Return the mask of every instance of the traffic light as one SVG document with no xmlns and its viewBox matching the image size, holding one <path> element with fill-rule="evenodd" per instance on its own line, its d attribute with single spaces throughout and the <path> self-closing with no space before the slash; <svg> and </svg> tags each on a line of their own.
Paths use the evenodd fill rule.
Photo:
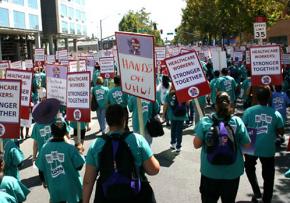
<svg viewBox="0 0 290 203">
<path fill-rule="evenodd" d="M 175 28 L 175 32 L 177 32 L 177 28 Z"/>
<path fill-rule="evenodd" d="M 157 26 L 156 23 L 153 23 L 153 26 L 154 30 L 157 30 Z"/>
<path fill-rule="evenodd" d="M 161 34 L 163 34 L 163 30 L 161 28 L 160 33 Z"/>
</svg>

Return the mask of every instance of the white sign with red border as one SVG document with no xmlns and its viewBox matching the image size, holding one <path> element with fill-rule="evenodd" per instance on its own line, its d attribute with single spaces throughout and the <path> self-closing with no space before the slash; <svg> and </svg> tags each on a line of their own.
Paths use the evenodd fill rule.
<svg viewBox="0 0 290 203">
<path fill-rule="evenodd" d="M 35 62 L 39 61 L 44 62 L 45 60 L 45 50 L 41 48 L 37 49 L 35 49 L 34 60 Z"/>
<path fill-rule="evenodd" d="M 179 102 L 185 102 L 194 98 L 196 98 L 210 93 L 210 88 L 205 76 L 201 65 L 198 59 L 197 53 L 194 51 L 186 53 L 170 58 L 165 59 L 166 64 L 175 89 L 177 98 Z"/>
<path fill-rule="evenodd" d="M 65 50 L 59 50 L 58 53 L 58 60 L 61 61 L 68 61 L 68 52 L 65 48 Z"/>
<path fill-rule="evenodd" d="M 114 58 L 112 57 L 101 57 L 100 59 L 99 57 L 100 72 L 101 76 L 106 79 L 110 78 L 114 78 Z"/>
<path fill-rule="evenodd" d="M 31 97 L 32 81 L 33 75 L 32 71 L 20 70 L 7 69 L 6 74 L 6 79 L 11 79 L 20 80 L 22 81 L 21 98 L 21 119 L 29 119 L 30 109 Z"/>
<path fill-rule="evenodd" d="M 0 138 L 4 138 L 15 139 L 19 138 L 20 134 L 20 108 L 21 100 L 20 102 L 21 94 L 21 80 L 0 79 Z"/>
<path fill-rule="evenodd" d="M 10 65 L 11 68 L 14 69 L 20 69 L 21 71 L 22 67 L 22 61 L 14 61 L 16 62 L 12 62 Z"/>
<path fill-rule="evenodd" d="M 241 51 L 234 51 L 233 56 L 233 61 L 237 61 L 241 62 L 243 59 L 243 52 Z"/>
<path fill-rule="evenodd" d="M 27 69 L 31 69 L 35 66 L 33 66 L 33 61 L 31 59 L 27 59 L 26 61 L 25 59 L 25 68 Z"/>
<path fill-rule="evenodd" d="M 280 46 L 276 45 L 274 46 L 263 46 L 251 47 L 250 50 L 251 69 L 252 77 L 251 76 L 252 85 L 270 85 L 268 84 L 277 85 L 281 85 L 283 79 L 281 69 L 281 61 Z"/>
<path fill-rule="evenodd" d="M 46 63 L 49 64 L 54 64 L 55 62 L 55 55 L 46 55 Z"/>
<path fill-rule="evenodd" d="M 151 101 L 155 101 L 155 92 L 156 88 L 155 79 L 155 62 L 154 41 L 154 37 L 151 35 L 117 32 L 115 33 L 118 51 L 119 66 L 121 78 L 122 91 L 129 94 Z"/>
<path fill-rule="evenodd" d="M 67 120 L 71 121 L 86 122 L 90 122 L 90 111 L 91 113 L 90 106 L 90 72 L 86 71 L 88 72 L 78 72 L 68 73 L 67 80 Z"/>
</svg>

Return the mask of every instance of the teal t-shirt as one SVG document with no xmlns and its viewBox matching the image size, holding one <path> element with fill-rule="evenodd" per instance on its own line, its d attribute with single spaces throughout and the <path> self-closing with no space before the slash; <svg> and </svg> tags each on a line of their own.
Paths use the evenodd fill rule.
<svg viewBox="0 0 290 203">
<path fill-rule="evenodd" d="M 143 122 L 144 128 L 145 128 L 147 121 L 152 117 L 153 113 L 153 110 L 156 115 L 159 111 L 159 105 L 157 101 L 156 103 L 155 101 L 154 106 L 152 102 L 142 99 L 141 99 L 143 118 Z M 138 110 L 137 103 L 137 97 L 133 96 L 130 96 L 128 104 L 128 108 L 130 112 L 134 112 L 132 113 L 132 117 L 133 131 L 137 133 L 140 133 L 139 128 Z"/>
<path fill-rule="evenodd" d="M 4 176 L 0 184 L 0 191 L 6 192 L 7 193 L 16 199 L 16 202 L 23 202 L 25 201 L 27 196 L 30 192 L 30 190 L 23 184 L 18 180 L 15 178 L 11 176 Z"/>
<path fill-rule="evenodd" d="M 36 161 L 36 165 L 39 170 L 43 172 L 45 180 L 47 184 L 50 196 L 51 202 L 58 202 L 65 201 L 69 203 L 78 203 L 82 198 L 82 184 L 80 175 L 77 169 L 83 166 L 84 162 L 84 158 L 79 153 L 74 146 L 64 142 L 58 142 L 50 141 L 45 144 L 41 150 L 39 155 Z"/>
<path fill-rule="evenodd" d="M 188 117 L 187 112 L 185 116 L 182 116 L 178 117 L 173 114 L 173 110 L 171 106 L 173 106 L 174 100 L 172 99 L 172 95 L 169 94 L 171 93 L 168 93 L 165 98 L 165 104 L 168 105 L 167 111 L 169 120 L 183 121 L 188 120 Z"/>
<path fill-rule="evenodd" d="M 203 141 L 201 152 L 201 164 L 200 168 L 201 174 L 209 178 L 216 179 L 234 179 L 240 177 L 244 172 L 244 163 L 241 149 L 241 145 L 250 143 L 250 139 L 246 128 L 244 124 L 240 118 L 236 116 L 232 116 L 228 124 L 233 128 L 235 137 L 236 138 L 236 142 L 238 146 L 237 155 L 237 159 L 233 164 L 229 165 L 214 165 L 210 163 L 207 159 L 206 147 L 204 142 L 205 140 L 206 134 L 210 129 L 213 123 L 212 118 L 211 120 L 208 116 L 204 116 L 198 123 L 195 127 L 194 131 L 196 136 Z M 212 116 L 216 116 L 215 114 Z M 220 118 L 217 119 L 221 120 Z"/>
<path fill-rule="evenodd" d="M 134 158 L 136 167 L 141 167 L 143 163 L 151 157 L 153 156 L 153 153 L 148 143 L 142 135 L 136 133 L 132 133 L 126 137 L 125 141 L 128 145 L 131 151 Z M 90 165 L 95 167 L 98 172 L 99 168 L 99 154 L 102 150 L 105 143 L 104 139 L 98 137 L 90 146 L 87 153 L 86 160 L 86 165 Z M 116 136 L 116 133 L 115 135 L 112 136 Z"/>
<path fill-rule="evenodd" d="M 121 87 L 115 87 L 111 89 L 108 94 L 108 104 L 118 104 L 124 107 L 127 107 L 128 103 L 128 95 L 122 92 Z"/>
<path fill-rule="evenodd" d="M 99 70 L 95 70 L 93 73 L 92 82 L 93 80 L 93 85 L 96 86 L 96 83 L 98 76 L 99 78 L 100 72 Z"/>
<path fill-rule="evenodd" d="M 218 78 L 215 78 L 211 80 L 210 83 L 210 87 L 211 91 L 210 95 L 212 104 L 215 104 L 216 102 L 216 93 L 217 95 L 216 89 L 216 85 Z"/>
<path fill-rule="evenodd" d="M 51 129 L 50 124 L 43 124 L 35 123 L 35 124 L 32 130 L 31 138 L 35 140 L 37 142 L 38 146 L 38 152 L 39 152 L 43 145 L 50 139 L 52 135 L 51 134 Z"/>
<path fill-rule="evenodd" d="M 4 174 L 8 176 L 11 176 L 17 179 L 18 180 L 20 180 L 19 172 L 18 167 L 24 160 L 24 155 L 22 151 L 18 148 L 13 140 L 8 139 L 4 139 L 4 163 L 5 161 L 4 170 Z"/>
<path fill-rule="evenodd" d="M 1 191 L 0 192 L 0 203 L 17 203 L 16 199 L 12 196 L 5 192 Z"/>
<path fill-rule="evenodd" d="M 220 77 L 219 77 L 216 83 L 217 92 L 224 91 L 222 92 L 227 92 L 230 97 L 232 103 L 235 102 L 236 97 L 235 94 L 235 90 L 237 86 L 237 85 L 234 79 L 230 76 L 222 76 Z"/>
<path fill-rule="evenodd" d="M 98 103 L 99 108 L 103 109 L 107 107 L 106 106 L 108 99 L 108 95 L 109 89 L 107 87 L 100 85 L 96 85 L 92 90 L 92 92 L 94 95 Z"/>
<path fill-rule="evenodd" d="M 283 123 L 283 119 L 280 113 L 276 111 L 271 107 L 259 105 L 255 105 L 247 109 L 246 110 L 243 115 L 243 120 L 247 128 L 255 129 L 255 139 L 251 139 L 255 141 L 254 150 L 255 148 L 254 154 L 255 156 L 264 157 L 274 157 L 276 149 L 275 142 L 277 134 L 276 130 L 279 128 L 283 128 L 284 124 Z"/>
<path fill-rule="evenodd" d="M 242 93 L 242 98 L 244 102 L 248 99 L 248 95 L 246 94 L 249 92 L 247 92 L 251 85 L 251 83 L 250 78 L 247 78 L 242 82 L 241 87 L 243 94 Z"/>
</svg>

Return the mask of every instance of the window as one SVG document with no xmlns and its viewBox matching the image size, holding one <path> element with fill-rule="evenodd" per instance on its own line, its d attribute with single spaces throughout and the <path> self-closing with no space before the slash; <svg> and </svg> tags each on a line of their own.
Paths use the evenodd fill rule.
<svg viewBox="0 0 290 203">
<path fill-rule="evenodd" d="M 9 13 L 8 9 L 0 8 L 0 17 L 1 15 L 0 22 L 0 26 L 9 27 Z"/>
<path fill-rule="evenodd" d="M 82 2 L 79 0 L 75 0 L 76 5 L 77 4 L 80 4 Z"/>
<path fill-rule="evenodd" d="M 32 29 L 39 30 L 39 19 L 37 15 L 35 15 L 29 14 L 29 28 Z"/>
<path fill-rule="evenodd" d="M 17 11 L 13 11 L 14 17 L 14 27 L 16 28 L 20 28 L 24 29 L 26 28 L 25 19 L 25 13 Z"/>
<path fill-rule="evenodd" d="M 61 21 L 61 27 L 62 33 L 68 33 L 68 23 L 64 21 Z"/>
<path fill-rule="evenodd" d="M 74 19 L 74 9 L 71 7 L 67 7 L 67 14 L 70 19 Z"/>
<path fill-rule="evenodd" d="M 81 25 L 79 24 L 77 24 L 77 34 L 81 35 L 82 34 L 81 31 Z"/>
<path fill-rule="evenodd" d="M 38 9 L 38 1 L 36 0 L 28 0 L 28 6 L 31 8 Z"/>
<path fill-rule="evenodd" d="M 75 10 L 75 17 L 77 21 L 81 21 L 81 14 L 80 10 Z"/>
<path fill-rule="evenodd" d="M 74 23 L 70 23 L 70 34 L 75 34 L 75 27 Z"/>
<path fill-rule="evenodd" d="M 67 17 L 67 6 L 63 4 L 61 4 L 61 16 L 63 17 Z"/>
<path fill-rule="evenodd" d="M 24 0 L 12 0 L 12 2 L 16 4 L 23 5 L 24 7 Z"/>
<path fill-rule="evenodd" d="M 87 35 L 87 29 L 86 25 L 83 25 L 83 35 Z"/>
</svg>

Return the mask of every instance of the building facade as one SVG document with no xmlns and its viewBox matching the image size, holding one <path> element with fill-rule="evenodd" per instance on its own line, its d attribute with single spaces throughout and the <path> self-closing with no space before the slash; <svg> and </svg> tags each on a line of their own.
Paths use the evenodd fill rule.
<svg viewBox="0 0 290 203">
<path fill-rule="evenodd" d="M 0 0 L 0 60 L 9 60 L 14 61 L 19 60 L 23 60 L 26 58 L 32 58 L 33 49 L 40 47 L 40 33 L 42 30 L 41 9 L 40 0 Z"/>
</svg>

